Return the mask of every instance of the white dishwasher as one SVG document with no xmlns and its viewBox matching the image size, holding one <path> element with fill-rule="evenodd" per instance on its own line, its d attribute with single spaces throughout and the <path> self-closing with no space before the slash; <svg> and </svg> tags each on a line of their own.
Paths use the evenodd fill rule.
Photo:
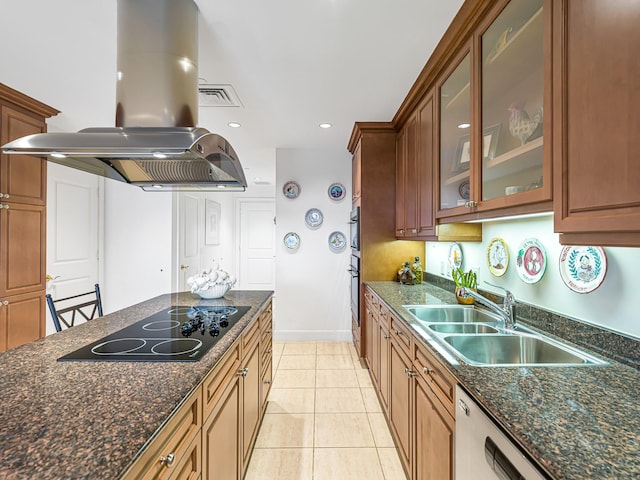
<svg viewBox="0 0 640 480">
<path fill-rule="evenodd" d="M 458 385 L 456 391 L 456 401 L 457 405 L 455 439 L 455 480 L 546 480 L 540 472 L 518 449 L 481 409 Z"/>
</svg>

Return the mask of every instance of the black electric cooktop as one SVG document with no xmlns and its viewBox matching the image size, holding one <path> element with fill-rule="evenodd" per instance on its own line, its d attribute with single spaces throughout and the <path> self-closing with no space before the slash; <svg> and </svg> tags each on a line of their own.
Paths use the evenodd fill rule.
<svg viewBox="0 0 640 480">
<path fill-rule="evenodd" d="M 229 329 L 233 327 L 250 308 L 246 306 L 173 306 L 62 357 L 57 361 L 151 361 L 155 362 L 178 361 L 198 361 Z"/>
</svg>

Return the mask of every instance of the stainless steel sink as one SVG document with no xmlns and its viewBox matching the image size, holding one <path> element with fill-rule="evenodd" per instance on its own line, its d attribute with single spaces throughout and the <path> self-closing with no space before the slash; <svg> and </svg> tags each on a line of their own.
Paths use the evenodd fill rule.
<svg viewBox="0 0 640 480">
<path fill-rule="evenodd" d="M 540 336 L 521 334 L 471 335 L 450 335 L 443 337 L 444 341 L 461 357 L 468 363 L 478 365 L 503 366 L 508 365 L 597 365 L 606 363 L 581 351 Z"/>
<path fill-rule="evenodd" d="M 438 323 L 429 325 L 429 329 L 433 330 L 434 332 L 446 334 L 486 334 L 499 333 L 498 329 L 486 324 L 478 323 Z"/>
<path fill-rule="evenodd" d="M 491 313 L 484 310 L 477 309 L 472 306 L 452 305 L 443 305 L 413 306 L 404 306 L 407 311 L 417 319 L 423 322 L 432 323 L 450 323 L 481 322 L 490 323 L 499 321 L 499 317 Z"/>
</svg>

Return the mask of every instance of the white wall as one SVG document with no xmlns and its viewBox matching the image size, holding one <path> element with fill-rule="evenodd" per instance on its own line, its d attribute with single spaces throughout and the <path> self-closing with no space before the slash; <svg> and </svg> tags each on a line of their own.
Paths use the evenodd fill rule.
<svg viewBox="0 0 640 480">
<path fill-rule="evenodd" d="M 101 288 L 105 313 L 109 313 L 156 296 L 171 292 L 172 252 L 172 194 L 168 192 L 145 192 L 138 187 L 107 179 L 105 181 L 104 284 Z"/>
<path fill-rule="evenodd" d="M 483 242 L 461 242 L 464 270 L 479 267 L 479 288 L 500 294 L 500 290 L 482 283 L 487 281 L 507 288 L 513 292 L 517 300 L 587 322 L 596 324 L 640 338 L 640 314 L 635 304 L 637 293 L 637 273 L 640 268 L 640 249 L 605 247 L 608 266 L 606 277 L 599 289 L 587 294 L 580 294 L 572 291 L 562 281 L 559 271 L 559 257 L 562 247 L 559 243 L 558 234 L 553 233 L 553 216 L 515 220 L 507 220 L 483 223 Z M 548 257 L 548 266 L 542 279 L 537 284 L 526 284 L 518 276 L 515 265 L 518 247 L 523 240 L 530 237 L 537 238 L 545 247 Z M 487 247 L 493 237 L 501 237 L 509 247 L 510 263 L 505 276 L 497 277 L 489 272 L 487 260 Z M 426 242 L 426 271 L 441 276 L 441 265 L 447 263 L 449 243 Z"/>
<path fill-rule="evenodd" d="M 351 158 L 346 150 L 319 150 L 279 149 L 276 153 L 276 208 L 277 216 L 276 239 L 276 308 L 274 314 L 274 339 L 279 340 L 330 340 L 349 341 L 351 336 L 350 297 L 350 277 L 347 271 L 350 261 L 350 250 L 348 246 L 340 253 L 335 253 L 328 248 L 328 237 L 335 230 L 343 232 L 348 241 L 348 222 L 351 205 Z M 316 230 L 310 229 L 305 223 L 305 213 L 311 208 L 319 208 L 324 216 L 324 223 Z M 340 182 L 347 187 L 346 198 L 339 202 L 332 201 L 327 194 L 328 187 L 335 182 Z M 294 254 L 283 246 L 283 237 L 289 232 L 295 232 L 301 237 L 301 246 Z M 282 186 L 289 180 L 297 181 L 301 188 L 300 196 L 292 200 L 282 196 Z"/>
</svg>

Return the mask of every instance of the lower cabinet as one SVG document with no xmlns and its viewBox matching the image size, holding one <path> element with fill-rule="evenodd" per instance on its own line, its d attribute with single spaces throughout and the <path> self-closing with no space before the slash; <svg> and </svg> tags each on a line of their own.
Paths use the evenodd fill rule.
<svg viewBox="0 0 640 480">
<path fill-rule="evenodd" d="M 453 418 L 440 404 L 426 381 L 417 374 L 414 391 L 415 418 L 414 473 L 414 480 L 453 480 L 453 457 L 455 422 Z"/>
<path fill-rule="evenodd" d="M 386 304 L 381 303 L 378 320 L 377 351 L 379 362 L 378 381 L 375 385 L 394 438 L 407 478 L 411 480 L 453 480 L 453 457 L 455 422 L 454 413 L 455 378 L 445 367 L 411 331 L 403 321 L 393 316 Z"/>
<path fill-rule="evenodd" d="M 0 352 L 21 345 L 37 340 L 45 335 L 45 298 L 44 291 L 39 291 L 6 297 L 0 297 Z"/>
<path fill-rule="evenodd" d="M 121 478 L 128 480 L 241 480 L 246 470 L 266 403 L 271 381 L 272 362 L 271 351 L 271 303 L 269 303 L 227 351 L 223 357 L 177 411 L 172 415 L 153 441 L 145 448 L 138 459 Z"/>
<path fill-rule="evenodd" d="M 408 358 L 394 338 L 390 343 L 390 391 L 389 418 L 390 422 L 395 438 L 400 458 L 406 471 L 410 471 L 411 459 L 411 421 L 412 415 L 411 402 L 412 378 L 411 363 Z"/>
</svg>

